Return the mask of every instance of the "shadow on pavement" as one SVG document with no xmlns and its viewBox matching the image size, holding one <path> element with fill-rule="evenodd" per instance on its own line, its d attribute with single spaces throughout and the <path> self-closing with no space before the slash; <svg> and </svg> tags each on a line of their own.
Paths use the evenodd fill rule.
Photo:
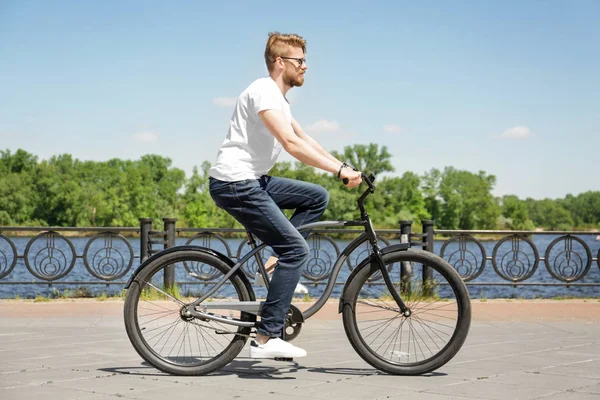
<svg viewBox="0 0 600 400">
<path fill-rule="evenodd" d="M 259 379 L 290 380 L 297 379 L 293 374 L 301 370 L 305 370 L 311 373 L 340 375 L 345 376 L 360 376 L 387 375 L 375 369 L 357 368 L 339 368 L 302 366 L 295 362 L 282 362 L 282 367 L 277 367 L 266 365 L 260 365 L 262 360 L 249 359 L 245 360 L 236 359 L 219 371 L 206 375 L 208 377 L 238 375 L 239 378 L 246 379 Z M 125 375 L 154 376 L 177 376 L 161 372 L 146 362 L 142 362 L 140 366 L 114 367 L 98 368 L 101 371 Z M 423 375 L 425 377 L 446 376 L 446 373 L 435 372 Z"/>
</svg>

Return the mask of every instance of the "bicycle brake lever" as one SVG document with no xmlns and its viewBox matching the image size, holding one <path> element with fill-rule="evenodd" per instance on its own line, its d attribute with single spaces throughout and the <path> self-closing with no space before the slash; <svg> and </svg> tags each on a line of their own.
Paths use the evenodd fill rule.
<svg viewBox="0 0 600 400">
<path fill-rule="evenodd" d="M 368 177 L 366 174 L 362 173 L 362 176 L 364 180 L 366 180 L 368 185 L 372 188 L 374 187 L 373 183 L 375 180 L 375 176 L 374 174 L 370 174 Z M 344 185 L 346 185 L 349 181 L 349 179 L 347 178 L 343 178 L 342 180 Z"/>
</svg>

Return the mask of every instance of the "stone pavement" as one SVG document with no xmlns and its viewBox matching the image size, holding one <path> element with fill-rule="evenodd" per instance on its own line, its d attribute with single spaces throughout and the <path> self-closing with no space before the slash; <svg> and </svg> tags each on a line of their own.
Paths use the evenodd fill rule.
<svg viewBox="0 0 600 400">
<path fill-rule="evenodd" d="M 558 399 L 573 400 L 600 399 L 600 323 L 599 319 L 509 321 L 475 317 L 469 336 L 460 353 L 445 366 L 431 374 L 417 377 L 390 376 L 373 369 L 357 356 L 346 339 L 341 319 L 310 319 L 294 343 L 307 349 L 309 356 L 292 363 L 248 359 L 246 350 L 230 365 L 218 373 L 202 377 L 182 377 L 165 375 L 146 364 L 134 351 L 127 338 L 120 313 L 121 305 L 94 306 L 110 308 L 111 312 L 83 316 L 63 311 L 42 316 L 18 315 L 19 308 L 43 309 L 44 305 L 3 301 L 0 305 L 0 400 L 142 399 L 146 400 L 203 399 L 390 399 L 438 400 L 445 399 Z"/>
</svg>

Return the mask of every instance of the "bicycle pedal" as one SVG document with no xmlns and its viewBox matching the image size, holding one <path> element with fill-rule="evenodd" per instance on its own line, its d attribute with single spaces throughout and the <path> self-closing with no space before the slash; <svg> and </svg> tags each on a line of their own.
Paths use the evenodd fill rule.
<svg viewBox="0 0 600 400">
<path fill-rule="evenodd" d="M 293 362 L 293 358 L 281 357 L 275 357 L 274 360 L 277 361 L 289 362 Z"/>
</svg>

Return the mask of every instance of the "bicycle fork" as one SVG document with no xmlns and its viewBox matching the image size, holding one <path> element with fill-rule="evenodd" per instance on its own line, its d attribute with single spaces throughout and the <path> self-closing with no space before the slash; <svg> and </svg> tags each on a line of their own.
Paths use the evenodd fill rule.
<svg viewBox="0 0 600 400">
<path fill-rule="evenodd" d="M 361 213 L 362 224 L 365 228 L 365 231 L 372 246 L 373 255 L 384 279 L 386 285 L 392 297 L 400 309 L 400 310 L 404 317 L 411 317 L 411 311 L 405 304 L 395 289 L 385 265 L 381 251 L 377 242 L 377 237 L 370 218 L 364 207 L 364 199 L 368 192 L 368 191 L 363 194 L 359 200 L 359 206 Z"/>
<path fill-rule="evenodd" d="M 392 297 L 398 306 L 399 306 L 400 310 L 404 317 L 411 317 L 411 311 L 405 304 L 396 290 L 394 286 L 387 270 L 382 256 L 381 251 L 376 244 L 373 249 L 373 254 L 380 270 L 386 285 Z"/>
</svg>

